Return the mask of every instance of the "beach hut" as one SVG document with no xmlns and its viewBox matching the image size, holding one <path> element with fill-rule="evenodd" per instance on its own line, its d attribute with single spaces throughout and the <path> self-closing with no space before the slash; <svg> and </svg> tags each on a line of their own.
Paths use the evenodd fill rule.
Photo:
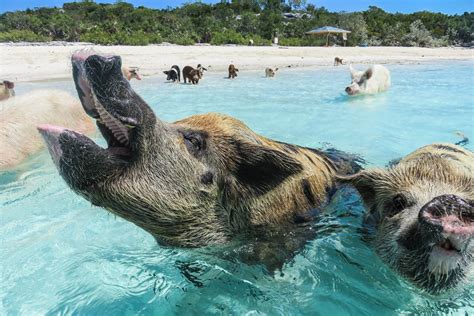
<svg viewBox="0 0 474 316">
<path fill-rule="evenodd" d="M 328 46 L 329 42 L 329 35 L 332 34 L 342 34 L 344 43 L 344 47 L 347 39 L 347 34 L 352 32 L 346 30 L 330 26 L 322 26 L 324 27 L 317 28 L 309 31 L 304 34 L 313 35 L 326 35 L 327 39 L 326 42 L 326 46 Z"/>
</svg>

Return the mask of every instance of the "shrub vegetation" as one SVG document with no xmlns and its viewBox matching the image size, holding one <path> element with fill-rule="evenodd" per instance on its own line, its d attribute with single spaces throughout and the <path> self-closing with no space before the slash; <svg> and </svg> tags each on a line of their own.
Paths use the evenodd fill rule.
<svg viewBox="0 0 474 316">
<path fill-rule="evenodd" d="M 428 47 L 458 44 L 470 45 L 474 39 L 474 12 L 466 12 L 461 15 L 448 15 L 423 11 L 410 14 L 388 13 L 377 7 L 371 6 L 367 11 L 352 13 L 340 13 L 330 12 L 323 7 L 317 7 L 302 0 L 225 0 L 215 4 L 207 4 L 199 2 L 186 4 L 180 7 L 161 10 L 151 9 L 119 1 L 114 4 L 104 4 L 87 0 L 80 2 L 65 3 L 61 8 L 36 8 L 23 11 L 7 12 L 0 15 L 0 42 L 15 42 L 22 41 L 37 42 L 56 40 L 65 41 L 84 41 L 106 45 L 143 45 L 166 42 L 184 45 L 191 45 L 195 43 L 209 43 L 214 45 L 229 44 L 247 45 L 251 38 L 255 45 L 270 45 L 273 37 L 277 34 L 282 45 L 298 46 L 321 45 L 325 43 L 325 37 L 314 38 L 308 36 L 304 33 L 313 28 L 328 25 L 344 28 L 352 32 L 348 37 L 347 45 L 423 46 Z M 331 43 L 342 44 L 341 36 L 331 38 Z M 299 16 L 293 19 L 284 16 L 283 13 L 293 13 Z"/>
</svg>

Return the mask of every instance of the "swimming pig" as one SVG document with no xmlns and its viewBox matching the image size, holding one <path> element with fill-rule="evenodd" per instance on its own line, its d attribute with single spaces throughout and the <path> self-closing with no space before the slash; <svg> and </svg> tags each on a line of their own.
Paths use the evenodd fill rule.
<svg viewBox="0 0 474 316">
<path fill-rule="evenodd" d="M 91 133 L 95 131 L 94 121 L 85 114 L 78 99 L 72 96 L 68 93 L 60 90 L 35 90 L 25 94 L 8 99 L 1 103 L 0 108 L 0 170 L 5 170 L 16 166 L 32 154 L 44 148 L 44 143 L 41 138 L 36 129 L 37 125 L 46 123 L 53 124 L 60 124 L 72 129 L 76 129 L 82 133 Z"/>
<path fill-rule="evenodd" d="M 430 293 L 436 294 L 454 287 L 464 280 L 473 269 L 474 235 L 474 156 L 472 152 L 455 145 L 447 144 L 433 144 L 419 149 L 401 160 L 387 170 L 376 169 L 364 171 L 352 176 L 342 178 L 342 182 L 351 183 L 360 193 L 368 209 L 366 216 L 367 223 L 375 228 L 374 244 L 377 252 L 387 264 L 417 285 Z"/>
<path fill-rule="evenodd" d="M 0 82 L 0 101 L 5 100 L 15 95 L 14 87 L 14 83 L 10 81 L 6 80 L 2 80 L 4 81 Z"/>
<path fill-rule="evenodd" d="M 391 83 L 390 73 L 388 69 L 381 65 L 373 65 L 364 72 L 355 70 L 350 64 L 350 69 L 352 82 L 351 85 L 345 88 L 346 93 L 350 95 L 363 94 L 372 94 L 384 91 L 390 87 Z"/>
<path fill-rule="evenodd" d="M 239 70 L 232 64 L 230 64 L 228 68 L 228 72 L 229 74 L 228 78 L 230 79 L 234 79 L 237 75 L 237 73 Z"/>
<path fill-rule="evenodd" d="M 173 83 L 178 82 L 180 82 L 180 70 L 179 66 L 175 65 L 174 65 L 167 71 L 162 72 L 167 75 L 167 79 L 165 80 L 172 80 Z"/>
<path fill-rule="evenodd" d="M 182 71 L 183 73 L 183 77 L 184 83 L 186 83 L 188 79 L 188 81 L 193 84 L 198 84 L 199 80 L 201 79 L 203 74 L 203 70 L 202 68 L 196 69 L 190 66 L 185 66 Z"/>
<path fill-rule="evenodd" d="M 266 77 L 273 77 L 275 76 L 277 71 L 278 71 L 278 68 L 273 69 L 269 67 L 268 67 L 265 69 L 265 73 Z"/>
<path fill-rule="evenodd" d="M 101 148 L 88 138 L 74 131 L 48 125 L 38 127 L 49 146 L 50 152 L 62 177 L 73 190 L 88 200 L 137 225 L 153 235 L 160 243 L 174 246 L 193 247 L 226 243 L 237 235 L 249 231 L 264 230 L 271 226 L 284 226 L 307 220 L 324 204 L 332 187 L 336 172 L 350 172 L 357 166 L 336 151 L 326 153 L 316 150 L 273 141 L 257 134 L 237 119 L 217 113 L 195 115 L 171 124 L 160 120 L 120 74 L 121 57 L 104 57 L 79 51 L 72 56 L 74 81 L 85 111 L 96 120 L 98 127 L 108 144 L 108 148 Z"/>
</svg>

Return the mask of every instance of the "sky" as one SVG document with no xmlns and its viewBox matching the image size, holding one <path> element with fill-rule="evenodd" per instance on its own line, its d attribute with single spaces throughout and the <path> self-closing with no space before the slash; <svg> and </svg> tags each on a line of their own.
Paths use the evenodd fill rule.
<svg viewBox="0 0 474 316">
<path fill-rule="evenodd" d="M 474 12 L 474 0 L 308 0 L 305 2 L 313 4 L 317 7 L 324 7 L 330 11 L 345 11 L 349 12 L 366 10 L 371 5 L 377 6 L 388 12 L 394 12 L 409 13 L 426 10 L 426 11 L 439 12 L 450 14 L 461 14 L 465 12 Z M 22 10 L 27 8 L 44 7 L 61 7 L 64 2 L 73 2 L 73 0 L 64 1 L 56 0 L 0 0 L 0 12 Z M 175 7 L 191 1 L 189 0 L 124 0 L 137 6 L 142 5 L 146 7 L 162 9 L 169 7 Z M 97 0 L 94 2 L 103 3 L 113 3 L 117 1 L 113 0 Z M 204 0 L 200 2 L 211 3 L 219 2 L 219 0 Z"/>
</svg>

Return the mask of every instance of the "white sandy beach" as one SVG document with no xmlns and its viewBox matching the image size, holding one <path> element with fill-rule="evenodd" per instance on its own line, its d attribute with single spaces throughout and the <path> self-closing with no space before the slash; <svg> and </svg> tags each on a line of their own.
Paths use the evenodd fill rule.
<svg viewBox="0 0 474 316">
<path fill-rule="evenodd" d="M 398 64 L 428 62 L 447 60 L 474 60 L 474 50 L 462 48 L 370 47 L 258 47 L 236 46 L 184 46 L 168 45 L 132 46 L 101 46 L 82 44 L 59 45 L 54 43 L 46 44 L 18 44 L 0 43 L 0 79 L 17 82 L 34 81 L 71 78 L 70 56 L 75 50 L 87 47 L 93 47 L 99 52 L 117 54 L 122 56 L 124 65 L 138 66 L 143 76 L 149 76 L 157 74 L 175 64 L 180 66 L 201 64 L 209 67 L 211 71 L 227 71 L 228 64 L 233 63 L 242 71 L 249 70 L 263 70 L 267 66 L 286 67 L 314 67 L 331 66 L 335 56 L 343 57 L 346 63 L 363 64 Z"/>
</svg>

